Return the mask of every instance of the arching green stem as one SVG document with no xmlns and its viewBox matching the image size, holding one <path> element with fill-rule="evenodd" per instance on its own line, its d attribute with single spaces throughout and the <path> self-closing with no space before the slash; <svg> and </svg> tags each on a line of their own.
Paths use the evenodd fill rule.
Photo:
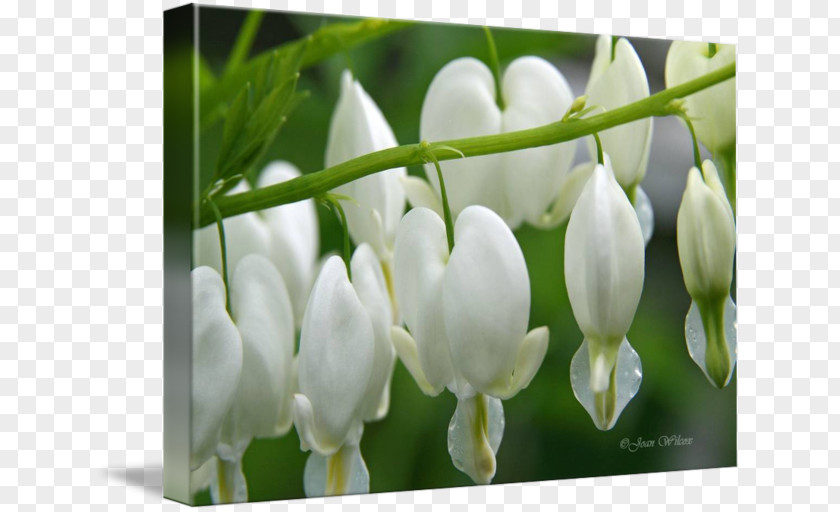
<svg viewBox="0 0 840 512">
<path fill-rule="evenodd" d="M 680 114 L 676 114 L 684 120 L 687 126 L 690 133 L 692 139 L 694 160 L 694 164 L 698 169 L 698 170 L 702 169 L 702 163 L 700 150 L 693 124 L 688 115 L 684 111 Z"/>
<path fill-rule="evenodd" d="M 732 63 L 695 79 L 667 89 L 638 101 L 591 117 L 556 122 L 534 128 L 499 134 L 450 140 L 431 144 L 428 152 L 415 143 L 382 150 L 349 160 L 343 163 L 317 172 L 306 174 L 288 181 L 246 192 L 220 197 L 216 201 L 223 217 L 228 217 L 312 198 L 355 180 L 374 173 L 390 169 L 425 163 L 424 155 L 430 151 L 437 159 L 442 160 L 500 153 L 555 144 L 576 139 L 617 126 L 652 116 L 672 115 L 673 111 L 667 107 L 672 100 L 684 97 L 734 77 L 737 67 Z M 207 207 L 203 207 L 199 213 L 196 227 L 202 227 L 214 222 L 213 212 Z M 457 155 L 445 147 L 457 150 Z"/>
<path fill-rule="evenodd" d="M 433 151 L 430 151 L 431 146 L 428 142 L 424 141 L 420 143 L 421 149 L 425 151 L 424 159 L 434 164 L 436 170 L 440 187 L 443 213 L 446 230 L 449 253 L 454 249 L 454 225 L 445 185 L 444 179 L 441 167 L 438 160 Z M 446 148 L 458 153 L 461 153 L 453 148 Z"/>
<path fill-rule="evenodd" d="M 597 163 L 603 166 L 604 162 L 604 155 L 602 146 L 600 138 L 598 133 L 592 133 L 596 143 L 597 155 Z"/>
</svg>

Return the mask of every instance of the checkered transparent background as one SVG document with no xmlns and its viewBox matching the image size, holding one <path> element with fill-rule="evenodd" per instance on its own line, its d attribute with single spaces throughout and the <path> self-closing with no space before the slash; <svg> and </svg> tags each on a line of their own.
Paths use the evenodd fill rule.
<svg viewBox="0 0 840 512">
<path fill-rule="evenodd" d="M 22 510 L 60 509 L 99 510 L 173 509 L 180 506 L 162 499 L 162 9 L 177 6 L 177 1 L 88 2 L 10 0 L 0 3 L 0 504 L 24 503 Z M 709 470 L 302 501 L 240 506 L 252 510 L 333 510 L 343 505 L 404 510 L 414 505 L 424 510 L 490 504 L 530 510 L 610 510 L 713 510 L 824 510 L 840 502 L 840 329 L 829 321 L 840 314 L 840 174 L 828 161 L 832 111 L 840 115 L 840 56 L 828 52 L 840 44 L 840 4 L 828 0 L 743 2 L 698 0 L 686 3 L 607 1 L 444 2 L 437 1 L 298 0 L 217 2 L 221 5 L 477 23 L 558 30 L 675 38 L 711 38 L 738 45 L 739 261 L 739 469 Z"/>
</svg>

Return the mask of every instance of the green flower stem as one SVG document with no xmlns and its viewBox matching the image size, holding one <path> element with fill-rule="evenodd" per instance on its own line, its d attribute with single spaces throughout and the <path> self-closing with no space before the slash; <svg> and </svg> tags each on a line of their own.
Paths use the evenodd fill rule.
<svg viewBox="0 0 840 512">
<path fill-rule="evenodd" d="M 595 140 L 597 152 L 597 163 L 604 166 L 604 155 L 602 146 L 600 138 L 597 132 L 592 134 Z"/>
<path fill-rule="evenodd" d="M 727 197 L 734 215 L 736 212 L 736 186 L 737 182 L 736 165 L 736 158 L 735 147 L 734 146 L 722 151 L 718 158 L 722 164 L 720 170 L 725 187 Z"/>
<path fill-rule="evenodd" d="M 496 45 L 491 31 L 489 27 L 485 26 L 483 27 L 487 42 L 489 53 L 490 66 L 493 74 L 496 91 L 496 103 L 500 110 L 505 110 L 505 105 L 501 87 L 501 77 L 500 64 Z"/>
<path fill-rule="evenodd" d="M 225 287 L 226 301 L 226 309 L 230 315 L 231 311 L 230 288 L 229 284 L 227 259 L 226 240 L 223 219 L 218 207 L 212 199 L 208 199 L 207 202 L 212 210 L 215 217 L 218 229 L 218 234 L 220 243 L 222 274 L 223 282 Z"/>
<path fill-rule="evenodd" d="M 674 113 L 667 108 L 671 100 L 687 96 L 734 77 L 736 72 L 735 62 L 688 82 L 672 87 L 633 103 L 588 118 L 556 122 L 530 129 L 494 135 L 458 139 L 431 144 L 431 149 L 424 148 L 419 144 L 404 145 L 371 153 L 323 170 L 301 176 L 285 182 L 238 194 L 222 197 L 216 201 L 223 217 L 228 217 L 303 200 L 322 194 L 341 185 L 374 173 L 395 168 L 422 164 L 429 150 L 439 161 L 459 158 L 462 154 L 466 157 L 500 153 L 554 144 L 572 140 L 614 127 L 648 117 L 670 115 Z M 203 207 L 199 214 L 197 228 L 207 225 L 214 221 L 213 213 L 209 208 Z"/>
<path fill-rule="evenodd" d="M 693 146 L 694 164 L 697 169 L 702 171 L 702 164 L 701 155 L 698 142 L 694 128 L 693 124 L 687 114 L 683 113 L 680 117 L 685 121 L 691 136 Z"/>
<path fill-rule="evenodd" d="M 448 246 L 450 255 L 454 247 L 454 226 L 445 186 L 443 174 L 439 163 L 437 159 L 433 159 L 433 163 L 436 169 L 441 192 L 441 198 L 447 237 Z"/>
<path fill-rule="evenodd" d="M 725 307 L 727 296 L 721 298 L 704 301 L 698 301 L 697 303 L 706 337 L 706 367 L 708 374 L 717 386 L 722 389 L 727 383 L 731 366 L 731 361 L 725 333 Z"/>
</svg>

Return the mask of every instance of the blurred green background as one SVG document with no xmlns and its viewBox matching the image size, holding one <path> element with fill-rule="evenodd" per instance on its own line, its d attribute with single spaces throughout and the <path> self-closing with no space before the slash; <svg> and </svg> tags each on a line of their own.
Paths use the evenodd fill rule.
<svg viewBox="0 0 840 512">
<path fill-rule="evenodd" d="M 651 169 L 644 185 L 653 202 L 657 217 L 656 231 L 646 251 L 646 277 L 643 295 L 628 338 L 641 357 L 644 377 L 639 391 L 610 432 L 599 432 L 573 395 L 569 379 L 569 363 L 583 339 L 571 311 L 562 274 L 565 225 L 548 232 L 524 226 L 515 232 L 527 261 L 532 292 L 531 327 L 547 325 L 552 335 L 543 365 L 529 387 L 504 403 L 506 424 L 493 483 L 516 482 L 736 465 L 736 378 L 723 390 L 714 389 L 689 357 L 684 340 L 684 321 L 690 302 L 681 277 L 674 230 L 676 209 L 691 161 L 690 142 L 684 128 L 660 130 L 658 119 L 650 167 L 671 167 L 657 162 L 677 162 L 678 168 Z M 420 23 L 334 56 L 302 72 L 298 88 L 312 95 L 294 110 L 264 159 L 289 160 L 305 173 L 322 169 L 330 117 L 338 97 L 340 72 L 349 66 L 389 121 L 400 144 L 418 142 L 420 109 L 426 89 L 437 71 L 454 57 L 471 56 L 488 62 L 487 44 L 481 27 Z M 366 426 L 361 449 L 370 472 L 370 492 L 378 492 L 471 485 L 471 479 L 454 468 L 447 450 L 447 428 L 457 402 L 448 391 L 433 399 L 423 395 L 399 361 L 393 379 L 390 414 L 383 420 Z M 509 29 L 493 29 L 502 67 L 520 55 L 538 55 L 552 62 L 565 74 L 576 94 L 582 94 L 593 54 L 595 36 Z M 255 440 L 245 455 L 244 468 L 252 501 L 303 497 L 302 474 L 308 453 L 301 452 L 294 430 L 281 439 Z M 216 75 L 220 73 L 248 11 L 204 7 L 200 14 L 200 52 Z M 313 32 L 324 24 L 354 19 L 267 12 L 255 40 L 251 55 Z M 652 92 L 660 91 L 667 41 L 632 40 L 649 72 Z M 319 206 L 322 253 L 341 249 L 341 229 L 333 214 Z M 673 435 L 694 439 L 690 446 L 654 447 L 631 452 L 619 447 L 622 438 L 651 440 Z M 212 174 L 222 123 L 201 134 L 202 175 Z M 197 503 L 209 503 L 208 491 L 199 494 Z M 677 144 L 657 142 L 656 138 L 676 138 Z M 421 167 L 409 168 L 411 174 L 423 175 Z M 655 185 L 671 181 L 670 189 Z"/>
</svg>

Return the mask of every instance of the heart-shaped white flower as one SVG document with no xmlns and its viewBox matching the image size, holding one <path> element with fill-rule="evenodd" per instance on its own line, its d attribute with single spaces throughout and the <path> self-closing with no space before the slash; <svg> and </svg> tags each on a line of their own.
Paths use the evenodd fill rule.
<svg viewBox="0 0 840 512">
<path fill-rule="evenodd" d="M 281 273 L 291 299 L 295 318 L 295 325 L 299 328 L 314 276 L 319 246 L 318 222 L 314 201 L 310 199 L 224 219 L 228 269 L 230 273 L 245 255 L 258 254 L 267 257 Z M 221 274 L 221 256 L 217 225 L 213 223 L 193 232 L 193 266 L 210 266 Z M 288 162 L 276 161 L 266 166 L 260 174 L 257 181 L 258 188 L 274 185 L 300 176 L 299 170 Z M 247 192 L 252 188 L 243 179 L 227 195 Z"/>
<path fill-rule="evenodd" d="M 327 259 L 316 281 L 306 311 L 301 335 L 299 373 L 299 394 L 295 395 L 295 424 L 301 439 L 301 449 L 313 451 L 307 464 L 305 487 L 308 496 L 367 492 L 368 473 L 358 449 L 364 422 L 379 420 L 388 413 L 390 382 L 396 355 L 390 339 L 391 313 L 390 302 L 379 260 L 370 245 L 362 244 L 356 250 L 351 261 L 352 282 L 348 277 L 344 262 L 337 255 Z M 327 468 L 334 466 L 350 472 L 340 477 Z"/>
<path fill-rule="evenodd" d="M 510 132 L 547 124 L 562 119 L 573 101 L 572 91 L 562 74 L 552 65 L 541 58 L 529 56 L 516 59 L 509 65 L 502 78 L 501 91 L 505 107 L 502 111 L 496 104 L 496 89 L 492 73 L 484 64 L 474 58 L 462 58 L 452 61 L 438 72 L 427 91 L 421 114 L 420 135 L 422 140 L 437 141 Z M 572 163 L 576 142 L 571 142 L 498 154 L 440 162 L 453 215 L 457 216 L 468 205 L 483 205 L 498 213 L 512 229 L 526 222 L 540 226 L 542 217 L 557 195 L 564 177 Z M 432 206 L 422 181 L 414 177 L 406 181 L 409 200 L 416 206 Z M 430 163 L 426 165 L 426 176 L 439 197 L 440 190 L 436 170 Z"/>
<path fill-rule="evenodd" d="M 642 63 L 629 41 L 624 38 L 618 39 L 613 50 L 612 37 L 603 34 L 597 40 L 594 59 L 586 89 L 587 105 L 601 107 L 608 111 L 645 98 L 650 95 L 648 80 Z M 650 116 L 642 119 L 605 130 L 599 133 L 604 153 L 609 154 L 616 180 L 626 190 L 631 190 L 642 181 L 646 173 L 652 137 L 653 122 Z M 592 160 L 596 161 L 596 146 L 592 138 L 588 138 L 587 143 Z"/>
<path fill-rule="evenodd" d="M 709 151 L 716 154 L 731 148 L 735 145 L 736 122 L 735 115 L 736 100 L 735 79 L 732 78 L 686 97 L 684 105 L 686 112 L 692 121 L 697 137 Z M 673 87 L 686 82 L 735 62 L 736 54 L 734 45 L 712 44 L 717 51 L 712 55 L 709 43 L 683 41 L 674 41 L 669 49 L 665 66 L 665 81 L 667 87 Z"/>
<path fill-rule="evenodd" d="M 495 473 L 495 453 L 501 441 L 504 419 L 501 400 L 514 396 L 531 382 L 545 355 L 549 337 L 548 328 L 542 327 L 527 331 L 530 308 L 530 286 L 524 257 L 510 229 L 498 215 L 486 207 L 473 205 L 463 209 L 455 224 L 455 243 L 453 251 L 449 254 L 444 223 L 436 213 L 426 208 L 413 208 L 404 218 L 399 227 L 395 249 L 395 288 L 409 332 L 400 327 L 392 326 L 392 340 L 403 363 L 426 394 L 437 395 L 445 386 L 458 397 L 458 408 L 450 426 L 449 447 L 455 465 L 479 483 L 488 483 Z"/>
<path fill-rule="evenodd" d="M 350 235 L 357 245 L 364 243 L 370 244 L 381 261 L 390 262 L 397 227 L 405 209 L 405 195 L 401 182 L 406 174 L 405 167 L 372 174 L 338 187 L 335 192 L 351 197 L 356 203 L 344 203 Z M 331 120 L 325 160 L 326 167 L 331 167 L 357 157 L 399 145 L 392 130 L 380 109 L 349 71 L 344 71 L 341 78 L 341 93 Z"/>
</svg>

